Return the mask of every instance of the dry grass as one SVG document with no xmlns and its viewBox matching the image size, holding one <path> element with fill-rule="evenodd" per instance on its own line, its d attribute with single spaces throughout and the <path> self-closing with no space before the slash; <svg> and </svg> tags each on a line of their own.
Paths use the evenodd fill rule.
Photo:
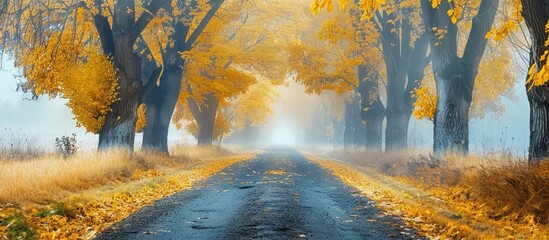
<svg viewBox="0 0 549 240">
<path fill-rule="evenodd" d="M 234 153 L 239 151 L 235 149 L 229 149 L 212 146 L 199 146 L 179 145 L 175 145 L 171 150 L 172 155 L 177 156 L 184 156 L 190 159 L 198 159 L 213 158 L 234 155 Z"/>
<path fill-rule="evenodd" d="M 127 181 L 94 188 L 84 191 L 69 194 L 55 202 L 44 206 L 35 205 L 0 208 L 0 219 L 7 219 L 0 222 L 0 239 L 27 239 L 31 237 L 43 239 L 93 239 L 95 235 L 143 207 L 152 203 L 157 200 L 188 188 L 197 182 L 205 179 L 234 164 L 251 159 L 255 154 L 248 154 L 219 158 L 213 158 L 198 162 L 190 166 L 180 162 L 172 162 L 178 157 L 168 157 L 160 155 L 150 155 L 138 153 L 131 156 L 132 161 L 138 162 L 138 166 L 146 165 L 153 166 L 149 170 L 138 167 Z M 165 172 L 159 169 L 158 162 L 174 164 L 181 167 L 168 168 L 172 172 Z"/>
<path fill-rule="evenodd" d="M 137 152 L 131 153 L 124 151 L 111 151 L 107 153 L 87 153 L 74 156 L 67 159 L 55 154 L 51 154 L 30 158 L 14 158 L 10 156 L 0 156 L 0 204 L 14 204 L 19 205 L 29 203 L 45 204 L 56 201 L 67 196 L 68 194 L 92 188 L 141 178 L 152 177 L 173 172 L 182 167 L 195 163 L 200 159 L 206 159 L 214 157 L 227 156 L 232 153 L 227 150 L 214 148 L 182 146 L 175 149 L 173 156 Z"/>
<path fill-rule="evenodd" d="M 470 196 L 476 197 L 478 201 L 485 203 L 492 207 L 489 210 L 490 217 L 497 219 L 507 217 L 521 221 L 528 221 L 531 216 L 536 223 L 549 224 L 549 162 L 545 161 L 535 166 L 529 166 L 524 163 L 515 163 L 491 167 L 483 167 L 475 171 L 470 173 L 459 183 L 471 191 Z"/>
<path fill-rule="evenodd" d="M 439 159 L 419 150 L 406 151 L 389 153 L 369 152 L 334 152 L 330 156 L 361 166 L 367 167 L 381 173 L 389 175 L 428 191 L 443 199 L 460 205 L 464 208 L 473 208 L 490 218 L 494 220 L 507 220 L 524 224 L 535 222 L 547 225 L 549 217 L 549 162 L 544 162 L 536 166 L 529 166 L 522 160 L 507 154 L 494 154 L 487 156 L 476 154 L 470 154 L 466 156 L 452 155 Z"/>
</svg>

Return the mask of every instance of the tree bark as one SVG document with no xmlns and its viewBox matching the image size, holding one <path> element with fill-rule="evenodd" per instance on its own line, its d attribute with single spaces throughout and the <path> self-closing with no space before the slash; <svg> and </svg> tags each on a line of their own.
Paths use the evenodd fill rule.
<svg viewBox="0 0 549 240">
<path fill-rule="evenodd" d="M 205 99 L 203 104 L 198 104 L 194 99 L 190 98 L 187 99 L 188 104 L 192 114 L 196 121 L 198 125 L 199 129 L 197 136 L 197 141 L 199 145 L 211 146 L 214 139 L 215 124 L 219 103 L 217 97 L 212 93 L 205 95 Z"/>
<path fill-rule="evenodd" d="M 99 133 L 99 141 L 98 146 L 99 150 L 104 150 L 112 148 L 125 148 L 133 151 L 135 136 L 135 126 L 137 118 L 136 112 L 143 89 L 143 84 L 141 80 L 141 58 L 134 51 L 134 45 L 137 38 L 152 19 L 152 18 L 165 2 L 160 0 L 156 0 L 150 1 L 146 7 L 147 10 L 136 20 L 135 11 L 135 1 L 119 1 L 115 3 L 114 12 L 112 19 L 112 28 L 107 18 L 102 13 L 102 1 L 95 0 L 94 4 L 98 8 L 99 12 L 93 16 L 95 26 L 98 32 L 104 54 L 112 57 L 113 63 L 117 72 L 118 82 L 118 87 L 117 92 L 119 100 L 111 104 L 112 111 L 108 112 L 105 118 L 105 122 Z"/>
<path fill-rule="evenodd" d="M 549 85 L 547 84 L 537 87 L 526 83 L 527 95 L 530 105 L 530 127 L 529 164 L 534 164 L 549 156 Z M 536 65 L 537 69 L 546 64 L 546 60 L 542 61 L 540 58 L 548 49 L 545 45 L 548 35 L 544 29 L 549 20 L 549 4 L 544 0 L 522 0 L 523 9 L 522 13 L 530 33 L 531 42 L 530 57 L 530 66 Z"/>
<path fill-rule="evenodd" d="M 153 91 L 151 97 L 146 101 L 147 109 L 147 117 L 148 123 L 144 130 L 142 148 L 151 151 L 155 151 L 169 154 L 168 145 L 168 134 L 170 122 L 182 87 L 181 83 L 184 72 L 185 61 L 181 58 L 180 53 L 190 50 L 197 39 L 204 30 L 224 1 L 225 0 L 215 0 L 210 2 L 212 6 L 195 30 L 187 37 L 189 33 L 189 26 L 186 25 L 177 18 L 172 20 L 172 25 L 174 28 L 174 45 L 166 49 L 163 53 L 163 64 L 166 69 L 160 81 L 160 85 Z M 204 142 L 211 142 L 205 145 L 211 145 L 212 140 L 205 137 Z M 184 4 L 184 2 L 180 2 L 177 4 Z M 184 14 L 191 14 L 189 11 Z M 190 10 L 192 8 L 185 7 Z M 213 129 L 211 134 L 213 136 Z"/>
<path fill-rule="evenodd" d="M 160 85 L 154 89 L 150 97 L 148 97 L 145 101 L 147 108 L 147 124 L 144 129 L 143 136 L 142 149 L 150 151 L 160 152 L 168 154 L 169 153 L 168 144 L 168 133 L 172 115 L 174 111 L 181 89 L 181 81 L 183 72 L 180 67 L 170 68 L 172 69 L 166 69 L 163 74 L 160 80 Z"/>
<path fill-rule="evenodd" d="M 354 131 L 355 132 L 354 126 L 355 128 L 354 120 L 355 116 L 353 103 L 351 99 L 347 99 L 345 102 L 345 123 L 343 141 L 344 145 L 344 149 L 347 150 L 351 149 L 354 147 L 355 137 Z"/>
<path fill-rule="evenodd" d="M 373 69 L 370 69 L 362 64 L 358 69 L 359 83 L 358 89 L 360 94 L 360 115 L 365 125 L 365 145 L 366 149 L 378 151 L 382 151 L 382 124 L 385 117 L 385 108 L 380 98 L 378 80 L 378 75 L 373 73 Z"/>
<path fill-rule="evenodd" d="M 492 26 L 500 0 L 482 0 L 477 14 L 472 21 L 472 25 L 462 58 L 457 55 L 457 42 L 458 30 L 456 24 L 452 23 L 447 13 L 451 8 L 448 1 L 442 1 L 438 9 L 433 9 L 429 0 L 421 0 L 424 24 L 430 41 L 432 60 L 438 98 L 434 122 L 434 143 L 433 150 L 436 155 L 442 155 L 450 152 L 467 153 L 469 144 L 469 133 L 468 129 L 469 119 L 469 111 L 472 100 L 474 82 L 487 42 L 485 36 Z M 434 29 L 446 29 L 445 37 L 440 40 Z"/>
<path fill-rule="evenodd" d="M 387 151 L 397 150 L 407 147 L 407 139 L 409 120 L 409 115 L 407 109 L 407 97 L 410 93 L 406 92 L 407 82 L 407 73 L 411 60 L 412 49 L 411 38 L 413 29 L 408 18 L 398 19 L 397 14 L 406 15 L 410 13 L 401 11 L 388 14 L 378 14 L 379 28 L 382 38 L 382 45 L 385 65 L 387 74 L 387 85 L 386 90 L 387 94 L 386 117 L 387 123 L 385 133 L 385 145 Z M 416 61 L 419 59 L 412 59 Z"/>
<path fill-rule="evenodd" d="M 355 89 L 355 93 L 352 100 L 353 108 L 353 117 L 354 123 L 353 121 L 355 131 L 354 134 L 355 135 L 354 140 L 354 147 L 357 149 L 366 149 L 366 132 L 367 128 L 365 123 L 361 116 L 361 97 L 358 89 Z"/>
</svg>

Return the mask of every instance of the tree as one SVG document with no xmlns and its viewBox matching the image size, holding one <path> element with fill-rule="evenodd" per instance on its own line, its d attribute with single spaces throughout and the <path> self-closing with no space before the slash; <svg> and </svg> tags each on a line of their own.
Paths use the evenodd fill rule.
<svg viewBox="0 0 549 240">
<path fill-rule="evenodd" d="M 469 119 L 480 119 L 490 115 L 496 118 L 503 114 L 505 106 L 501 100 L 505 98 L 515 101 L 514 88 L 517 80 L 515 72 L 518 67 L 513 62 L 513 54 L 510 50 L 514 48 L 509 43 L 491 40 L 489 40 L 484 56 L 480 63 L 478 73 L 474 83 L 474 89 L 472 97 L 472 103 L 469 110 Z M 420 87 L 414 90 L 414 94 L 417 98 L 413 115 L 419 119 L 428 119 L 433 122 L 436 111 L 438 97 L 436 90 L 433 74 L 430 67 L 428 69 L 428 75 Z M 493 71 L 493 69 L 498 69 L 498 71 Z"/>
<path fill-rule="evenodd" d="M 138 38 L 153 18 L 158 11 L 168 1 L 160 0 L 152 0 L 144 5 L 140 16 L 136 16 L 136 3 L 133 1 L 115 1 L 113 9 L 114 14 L 112 16 L 108 13 L 109 7 L 104 5 L 102 0 L 94 0 L 94 5 L 90 7 L 97 12 L 93 13 L 94 24 L 98 32 L 104 54 L 111 57 L 117 73 L 117 85 L 118 83 L 117 95 L 119 99 L 111 104 L 112 111 L 106 115 L 104 124 L 99 132 L 99 149 L 104 149 L 114 147 L 121 147 L 133 149 L 137 116 L 137 109 L 145 94 L 148 91 L 147 86 L 153 86 L 153 84 L 144 84 L 141 78 L 141 65 L 142 61 L 140 56 L 134 52 L 134 46 Z M 148 83 L 156 82 L 156 80 L 160 74 L 160 70 L 156 69 L 151 75 Z"/>
<path fill-rule="evenodd" d="M 148 123 L 144 130 L 142 148 L 151 151 L 156 151 L 168 153 L 168 144 L 167 139 L 170 122 L 180 93 L 182 88 L 181 83 L 186 67 L 186 59 L 180 54 L 189 51 L 195 46 L 198 39 L 224 2 L 224 0 L 215 0 L 211 1 L 177 1 L 177 7 L 169 7 L 166 16 L 169 20 L 162 23 L 159 29 L 166 36 L 159 36 L 157 42 L 162 61 L 164 68 L 163 74 L 158 84 L 154 85 L 150 95 L 144 100 L 147 107 L 147 114 Z M 156 63 L 149 61 L 144 65 L 150 69 L 156 67 Z"/>
<path fill-rule="evenodd" d="M 442 154 L 453 151 L 464 153 L 468 152 L 469 136 L 468 126 L 469 120 L 469 110 L 471 105 L 475 80 L 482 57 L 487 44 L 486 36 L 493 24 L 500 0 L 481 0 L 477 14 L 472 13 L 472 26 L 462 56 L 458 56 L 458 22 L 467 3 L 458 1 L 451 2 L 446 0 L 438 1 L 421 0 L 423 18 L 430 42 L 433 69 L 438 97 L 436 111 L 434 118 L 434 145 L 433 149 L 436 154 Z M 467 6 L 472 9 L 476 6 Z"/>
<path fill-rule="evenodd" d="M 259 82 L 259 78 L 264 78 L 273 83 L 278 84 L 282 82 L 286 75 L 283 52 L 279 51 L 280 47 L 284 42 L 279 33 L 278 22 L 262 13 L 274 3 L 264 2 L 258 2 L 254 5 L 246 2 L 234 2 L 218 13 L 218 17 L 210 23 L 194 48 L 184 54 L 187 62 L 185 76 L 185 91 L 180 99 L 184 98 L 198 130 L 196 135 L 199 145 L 211 145 L 215 134 L 216 119 L 221 110 L 230 104 L 231 100 L 241 94 L 245 94 L 251 86 Z"/>
<path fill-rule="evenodd" d="M 163 5 L 168 2 L 164 0 L 145 1 L 142 5 L 134 1 L 119 1 L 108 3 L 99 0 L 89 1 L 54 2 L 26 1 L 18 1 L 9 1 L 8 13 L 1 15 L 5 24 L 15 24 L 8 28 L 3 29 L 4 45 L 8 52 L 14 55 L 18 66 L 24 69 L 24 74 L 30 78 L 28 84 L 22 85 L 24 89 L 33 91 L 38 94 L 60 95 L 69 99 L 69 105 L 73 110 L 79 123 L 83 124 L 88 130 L 99 134 L 99 149 L 115 147 L 133 149 L 134 133 L 139 102 L 146 90 L 146 86 L 141 79 L 141 59 L 133 50 L 137 39 Z M 87 66 L 87 72 L 81 72 L 90 82 L 75 81 L 74 76 L 62 77 L 69 72 L 80 69 L 63 68 L 60 64 L 64 62 Z M 94 91 L 81 91 L 95 83 L 101 97 L 95 100 L 92 96 Z M 22 60 L 28 54 L 37 54 L 43 58 L 34 63 L 27 58 Z M 39 66 L 35 64 L 46 64 L 49 57 L 51 67 Z M 152 80 L 160 74 L 158 70 L 151 75 Z M 104 74 L 114 72 L 115 76 L 107 76 Z M 109 67 L 108 60 L 114 67 Z M 92 110 L 96 113 L 85 113 Z M 86 94 L 90 97 L 82 99 Z M 81 100 L 93 101 L 87 103 Z"/>
<path fill-rule="evenodd" d="M 547 58 L 549 47 L 549 40 L 548 36 L 549 28 L 549 5 L 546 1 L 540 0 L 521 0 L 522 6 L 522 14 L 530 33 L 531 46 L 530 51 L 530 70 L 528 74 L 527 89 L 527 94 L 530 105 L 530 135 L 529 158 L 529 163 L 533 164 L 549 156 L 549 84 L 546 83 L 549 81 L 549 66 Z"/>
<path fill-rule="evenodd" d="M 297 73 L 296 80 L 306 86 L 306 90 L 311 93 L 320 94 L 325 91 L 335 91 L 341 94 L 348 91 L 348 101 L 345 105 L 345 127 L 344 142 L 347 148 L 352 147 L 361 147 L 381 149 L 382 136 L 378 133 L 382 131 L 381 123 L 385 116 L 385 109 L 381 101 L 379 91 L 379 78 L 382 67 L 376 63 L 381 62 L 378 44 L 378 34 L 373 23 L 361 21 L 356 13 L 356 8 L 350 8 L 349 13 L 341 15 L 333 14 L 313 19 L 311 25 L 316 26 L 310 31 L 303 34 L 301 43 L 290 46 L 293 66 Z"/>
<path fill-rule="evenodd" d="M 381 46 L 381 51 L 385 65 L 386 79 L 387 107 L 386 111 L 387 125 L 385 133 L 386 137 L 386 150 L 400 149 L 407 146 L 407 136 L 410 117 L 412 112 L 414 99 L 410 92 L 422 82 L 424 69 L 429 63 L 427 52 L 428 41 L 423 29 L 420 14 L 420 8 L 417 2 L 400 0 L 388 1 L 375 1 L 358 1 L 357 6 L 363 12 L 357 14 L 362 21 L 371 22 L 375 27 L 375 35 L 371 30 L 366 36 L 372 37 L 376 35 Z M 324 1 L 314 0 L 312 7 L 314 13 L 326 8 L 329 12 L 333 7 L 333 1 Z M 355 4 L 346 0 L 338 0 L 342 10 Z"/>
</svg>

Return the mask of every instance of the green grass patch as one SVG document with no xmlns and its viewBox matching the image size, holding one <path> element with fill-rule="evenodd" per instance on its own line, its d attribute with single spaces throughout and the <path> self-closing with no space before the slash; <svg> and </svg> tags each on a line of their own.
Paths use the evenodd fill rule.
<svg viewBox="0 0 549 240">
<path fill-rule="evenodd" d="M 32 229 L 27 222 L 25 216 L 19 213 L 16 213 L 3 220 L 0 224 L 7 228 L 7 233 L 11 239 L 20 239 L 31 240 L 38 239 L 38 235 L 36 230 Z"/>
</svg>

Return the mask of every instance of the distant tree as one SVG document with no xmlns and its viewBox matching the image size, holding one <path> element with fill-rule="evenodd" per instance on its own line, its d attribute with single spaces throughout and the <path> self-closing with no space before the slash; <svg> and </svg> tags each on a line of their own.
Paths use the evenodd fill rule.
<svg viewBox="0 0 549 240">
<path fill-rule="evenodd" d="M 217 13 L 217 18 L 213 19 L 199 39 L 192 50 L 182 53 L 187 60 L 184 85 L 180 98 L 180 104 L 188 108 L 189 115 L 177 115 L 186 117 L 190 124 L 186 129 L 193 129 L 199 145 L 211 145 L 214 140 L 222 135 L 226 135 L 233 130 L 230 122 L 234 119 L 224 114 L 225 109 L 239 102 L 233 102 L 238 96 L 247 94 L 254 85 L 266 81 L 275 84 L 283 83 L 287 73 L 284 54 L 280 45 L 286 43 L 278 31 L 281 23 L 272 16 L 265 13 L 271 7 L 282 7 L 272 2 L 257 2 L 253 5 L 246 2 L 233 2 Z M 272 103 L 267 95 L 262 98 L 249 98 L 249 100 L 258 100 L 257 104 L 264 106 L 257 109 L 259 115 L 249 118 L 253 122 L 260 122 L 257 117 L 268 113 L 269 106 L 263 105 Z M 220 135 L 216 136 L 222 122 L 215 123 L 221 121 L 228 123 L 222 125 L 226 128 Z M 254 106 L 248 104 L 244 106 Z M 256 93 L 262 92 L 252 91 Z"/>
<path fill-rule="evenodd" d="M 415 99 L 411 93 L 412 90 L 419 86 L 424 76 L 424 70 L 430 61 L 427 55 L 428 40 L 423 28 L 420 7 L 418 2 L 401 0 L 385 1 L 357 1 L 356 5 L 361 11 L 354 14 L 363 22 L 373 23 L 374 29 L 363 33 L 364 37 L 378 40 L 385 71 L 387 104 L 385 113 L 387 121 L 387 126 L 385 132 L 385 143 L 387 151 L 407 147 L 407 138 L 409 123 Z M 326 1 L 314 0 L 312 6 L 313 12 L 318 12 L 323 9 L 332 10 L 335 1 Z M 342 9 L 353 8 L 356 4 L 347 0 L 336 0 Z M 366 46 L 365 52 L 377 53 Z"/>
</svg>

